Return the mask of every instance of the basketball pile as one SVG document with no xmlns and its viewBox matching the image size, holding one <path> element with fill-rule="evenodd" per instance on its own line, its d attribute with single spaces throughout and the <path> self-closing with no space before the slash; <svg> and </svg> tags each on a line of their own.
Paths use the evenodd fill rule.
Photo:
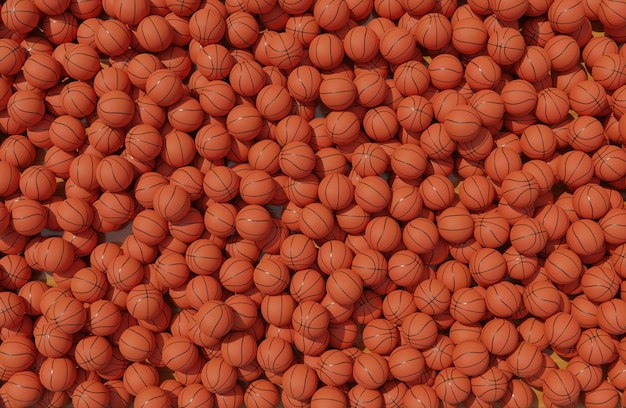
<svg viewBox="0 0 626 408">
<path fill-rule="evenodd" d="M 6 0 L 0 9 L 0 399 L 5 407 L 127 407 L 134 399 L 134 407 L 373 407 L 529 407 L 541 400 L 548 407 L 615 407 L 626 402 L 626 211 L 622 194 L 626 188 L 626 34 L 626 1 L 617 0 L 428 0 L 154 0 Z M 122 243 L 105 242 L 105 233 L 129 230 Z"/>
</svg>

